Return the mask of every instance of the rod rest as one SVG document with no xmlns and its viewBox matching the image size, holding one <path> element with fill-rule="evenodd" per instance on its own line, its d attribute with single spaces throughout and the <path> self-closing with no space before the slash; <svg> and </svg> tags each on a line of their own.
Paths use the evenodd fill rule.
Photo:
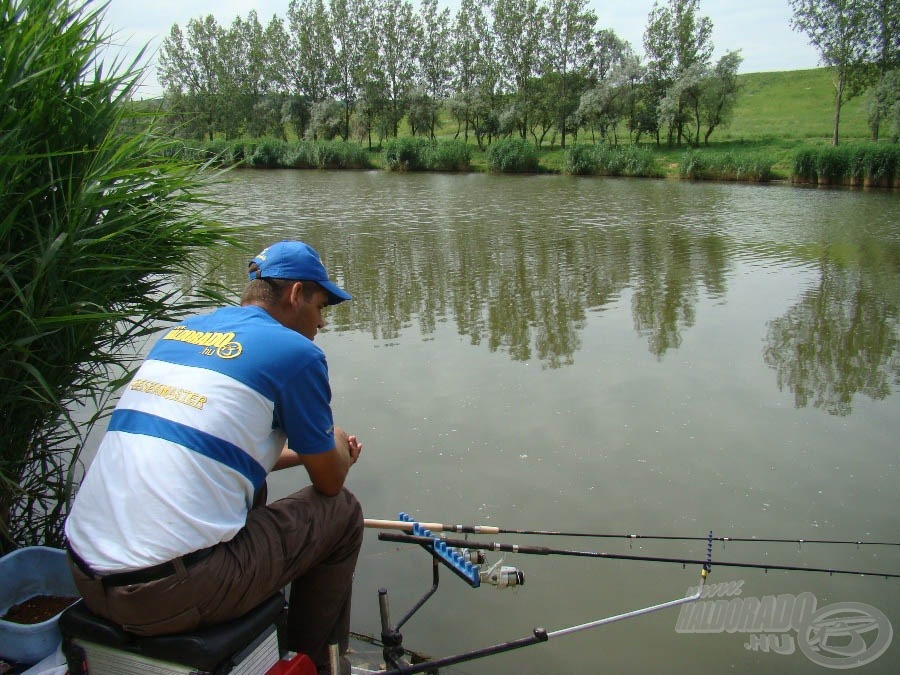
<svg viewBox="0 0 900 675">
<path fill-rule="evenodd" d="M 136 654 L 193 667 L 205 671 L 214 671 L 226 661 L 251 643 L 270 626 L 278 623 L 284 612 L 285 602 L 282 593 L 277 593 L 243 616 L 227 622 L 184 633 L 149 637 L 139 636 L 124 631 L 120 626 L 94 614 L 80 601 L 65 610 L 59 618 L 59 627 L 67 650 L 72 639 L 78 639 L 103 645 Z"/>
</svg>

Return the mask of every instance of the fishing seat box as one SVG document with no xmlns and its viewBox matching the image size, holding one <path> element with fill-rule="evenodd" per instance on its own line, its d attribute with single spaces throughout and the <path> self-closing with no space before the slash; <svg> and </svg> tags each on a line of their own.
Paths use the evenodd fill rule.
<svg viewBox="0 0 900 675">
<path fill-rule="evenodd" d="M 279 592 L 243 616 L 231 621 L 185 633 L 151 637 L 143 637 L 128 633 L 119 626 L 92 613 L 80 601 L 64 611 L 59 620 L 69 675 L 137 675 L 150 672 L 159 675 L 197 675 L 203 673 L 214 675 L 254 675 L 266 673 L 280 662 L 277 629 L 283 620 L 285 605 L 284 598 Z"/>
</svg>

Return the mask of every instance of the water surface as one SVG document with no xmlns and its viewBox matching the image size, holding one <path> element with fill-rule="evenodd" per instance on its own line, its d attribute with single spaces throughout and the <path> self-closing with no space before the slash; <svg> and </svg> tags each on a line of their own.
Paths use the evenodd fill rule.
<svg viewBox="0 0 900 675">
<path fill-rule="evenodd" d="M 316 339 L 329 358 L 336 422 L 366 443 L 349 482 L 369 517 L 393 518 L 403 510 L 422 520 L 521 528 L 698 536 L 712 529 L 717 535 L 900 541 L 898 489 L 900 245 L 900 200 L 895 194 L 666 181 L 460 175 L 245 171 L 233 173 L 222 192 L 250 250 L 287 236 L 311 242 L 355 300 L 329 310 L 329 327 Z M 527 584 L 514 591 L 468 588 L 445 570 L 436 596 L 403 628 L 405 644 L 439 656 L 526 636 L 538 625 L 553 630 L 679 597 L 700 578 L 696 566 L 509 554 L 503 563 L 523 568 Z M 464 673 L 684 672 L 823 672 L 796 647 L 790 656 L 755 649 L 749 632 L 690 635 L 676 632 L 677 608 L 455 668 Z M 844 601 L 872 604 L 900 630 L 900 580 L 714 567 L 716 559 L 900 572 L 900 547 L 733 543 L 714 546 L 712 582 L 742 580 L 741 597 L 813 593 L 820 607 Z M 432 585 L 427 553 L 380 541 L 368 531 L 355 582 L 353 629 L 378 634 L 377 588 L 387 587 L 396 620 Z M 650 556 L 703 557 L 706 545 L 693 543 L 504 536 L 502 541 Z M 855 672 L 896 672 L 900 666 L 900 640 L 877 660 Z M 301 471 L 275 476 L 271 491 L 277 497 L 307 483 Z M 227 260 L 228 284 L 240 290 L 245 260 Z"/>
</svg>

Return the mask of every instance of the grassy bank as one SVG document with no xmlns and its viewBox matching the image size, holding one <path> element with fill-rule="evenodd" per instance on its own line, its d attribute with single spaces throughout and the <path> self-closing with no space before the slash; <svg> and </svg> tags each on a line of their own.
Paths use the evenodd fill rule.
<svg viewBox="0 0 900 675">
<path fill-rule="evenodd" d="M 715 130 L 708 145 L 697 148 L 660 144 L 645 135 L 639 144 L 631 145 L 624 130 L 619 129 L 620 143 L 614 148 L 599 138 L 595 142 L 585 130 L 578 137 L 579 143 L 562 150 L 553 138 L 539 147 L 509 138 L 479 149 L 471 135 L 466 143 L 454 122 L 445 116 L 436 130 L 435 142 L 413 137 L 401 126 L 400 139 L 388 140 L 372 148 L 353 142 L 320 142 L 259 139 L 185 144 L 185 152 L 204 159 L 217 158 L 221 163 L 257 167 L 463 171 L 540 172 L 591 175 L 647 176 L 694 179 L 764 181 L 793 179 L 798 175 L 808 182 L 827 182 L 819 177 L 827 173 L 829 183 L 857 184 L 861 155 L 888 144 L 870 144 L 863 97 L 856 97 L 842 108 L 839 151 L 831 151 L 834 90 L 831 69 L 820 69 L 747 74 L 739 76 L 742 88 L 731 125 Z M 809 163 L 827 163 L 830 168 L 809 172 Z M 846 175 L 837 175 L 835 167 L 847 167 Z M 823 152 L 825 159 L 808 159 Z M 848 152 L 856 158 L 841 159 Z M 881 179 L 869 183 L 885 184 Z"/>
</svg>

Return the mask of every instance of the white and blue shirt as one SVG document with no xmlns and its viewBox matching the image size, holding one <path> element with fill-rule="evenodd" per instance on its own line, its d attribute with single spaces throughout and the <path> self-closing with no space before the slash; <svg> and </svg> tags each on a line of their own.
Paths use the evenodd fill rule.
<svg viewBox="0 0 900 675">
<path fill-rule="evenodd" d="M 244 525 L 256 489 L 261 486 L 286 444 L 301 455 L 330 451 L 335 445 L 327 364 L 323 352 L 309 339 L 281 325 L 259 306 L 225 308 L 190 319 L 164 333 L 124 391 L 112 416 L 105 436 L 79 490 L 66 523 L 66 534 L 73 548 L 99 573 L 145 568 L 232 538 Z"/>
</svg>

